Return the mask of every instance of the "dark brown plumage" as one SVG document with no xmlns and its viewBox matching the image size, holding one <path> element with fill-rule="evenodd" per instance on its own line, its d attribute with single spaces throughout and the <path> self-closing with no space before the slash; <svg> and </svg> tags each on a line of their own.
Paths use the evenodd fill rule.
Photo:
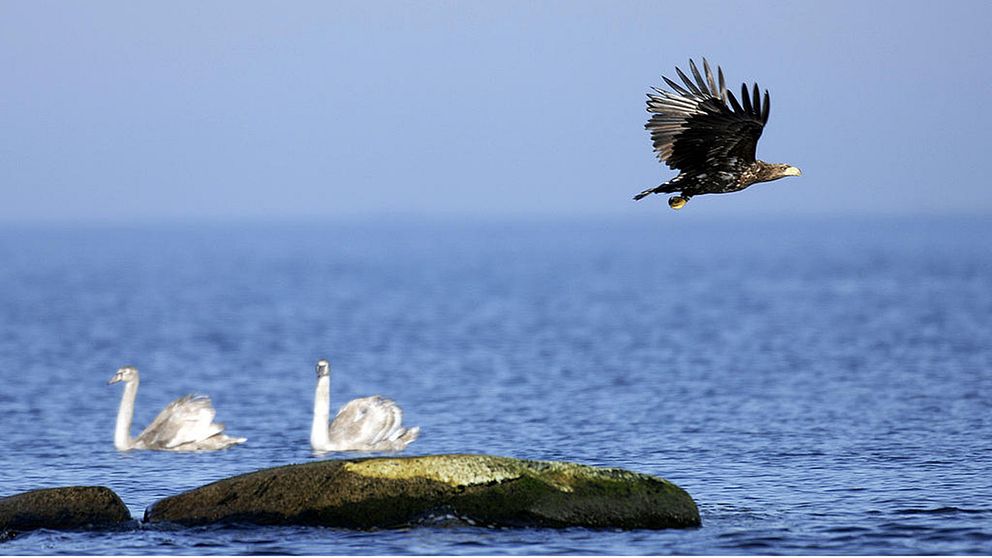
<svg viewBox="0 0 992 558">
<path fill-rule="evenodd" d="M 680 209 L 692 196 L 713 193 L 726 193 L 742 190 L 752 184 L 800 174 L 799 169 L 790 165 L 766 163 L 756 159 L 756 146 L 769 116 L 770 98 L 766 89 L 762 100 L 758 85 L 754 84 L 750 94 L 746 83 L 741 85 L 741 102 L 726 88 L 723 73 L 719 66 L 716 80 L 705 57 L 703 63 L 705 79 L 691 59 L 689 65 L 694 81 L 676 67 L 676 71 L 683 82 L 683 86 L 663 76 L 672 91 L 653 88 L 655 94 L 648 93 L 647 110 L 653 114 L 645 126 L 650 133 L 659 160 L 681 173 L 670 181 L 637 194 L 633 199 L 638 200 L 652 193 L 681 193 L 668 199 L 672 209 Z"/>
</svg>

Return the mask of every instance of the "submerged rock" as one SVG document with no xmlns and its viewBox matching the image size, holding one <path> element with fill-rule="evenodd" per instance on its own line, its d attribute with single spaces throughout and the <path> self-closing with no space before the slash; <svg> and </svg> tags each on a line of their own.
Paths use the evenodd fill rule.
<svg viewBox="0 0 992 558">
<path fill-rule="evenodd" d="M 24 531 L 41 528 L 58 529 L 69 529 L 96 526 L 106 526 L 131 521 L 131 515 L 121 499 L 109 488 L 97 486 L 74 486 L 34 490 L 6 497 L 0 499 L 0 531 Z"/>
<path fill-rule="evenodd" d="M 483 455 L 438 455 L 323 461 L 272 468 L 229 478 L 156 502 L 145 513 L 145 521 L 194 525 L 221 522 L 244 522 L 262 524 L 306 524 L 357 528 L 392 527 L 410 524 L 436 515 L 453 515 L 478 524 L 505 526 L 576 526 L 612 528 L 674 528 L 700 526 L 699 512 L 692 498 L 681 488 L 660 478 L 613 468 L 600 468 L 564 462 L 534 461 Z"/>
</svg>

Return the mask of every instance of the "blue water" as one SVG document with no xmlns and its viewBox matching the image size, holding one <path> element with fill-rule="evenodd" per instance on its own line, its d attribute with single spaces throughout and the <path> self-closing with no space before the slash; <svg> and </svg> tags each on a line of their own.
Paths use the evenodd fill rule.
<svg viewBox="0 0 992 558">
<path fill-rule="evenodd" d="M 396 399 L 423 434 L 407 453 L 479 452 L 623 467 L 665 477 L 689 491 L 699 504 L 704 526 L 691 530 L 485 529 L 450 523 L 369 532 L 307 527 L 132 528 L 97 532 L 35 531 L 0 544 L 0 553 L 391 554 L 491 554 L 992 553 L 992 219 L 720 221 L 659 210 L 650 220 L 612 221 L 275 224 L 120 227 L 3 228 L 0 239 L 0 496 L 49 485 L 104 484 L 120 494 L 136 519 L 155 500 L 217 479 L 269 466 L 314 460 L 307 446 L 315 361 L 326 356 L 334 365 L 332 405 L 376 392 Z M 230 433 L 250 439 L 232 451 L 198 454 L 114 451 L 111 435 L 121 387 L 104 384 L 118 367 L 131 362 L 142 369 L 135 432 L 173 398 L 194 391 L 210 394 Z"/>
</svg>

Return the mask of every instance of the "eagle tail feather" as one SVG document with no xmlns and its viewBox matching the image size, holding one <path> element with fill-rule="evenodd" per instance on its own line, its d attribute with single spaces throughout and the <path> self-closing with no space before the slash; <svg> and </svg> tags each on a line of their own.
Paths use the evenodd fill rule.
<svg viewBox="0 0 992 558">
<path fill-rule="evenodd" d="M 657 186 L 645 190 L 632 197 L 636 201 L 655 193 L 672 193 L 681 191 L 683 188 L 677 176 L 677 178 Z"/>
</svg>

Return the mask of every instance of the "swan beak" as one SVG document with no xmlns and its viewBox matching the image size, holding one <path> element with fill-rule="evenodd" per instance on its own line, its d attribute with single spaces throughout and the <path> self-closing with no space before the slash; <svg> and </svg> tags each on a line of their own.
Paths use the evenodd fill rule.
<svg viewBox="0 0 992 558">
<path fill-rule="evenodd" d="M 120 374 L 115 374 L 107 383 L 108 385 L 116 383 L 117 383 L 123 380 Z"/>
</svg>

